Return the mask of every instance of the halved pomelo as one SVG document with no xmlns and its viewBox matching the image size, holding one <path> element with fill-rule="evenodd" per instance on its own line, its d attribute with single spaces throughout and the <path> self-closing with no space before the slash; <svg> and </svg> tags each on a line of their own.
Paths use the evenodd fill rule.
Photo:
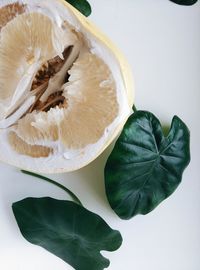
<svg viewBox="0 0 200 270">
<path fill-rule="evenodd" d="M 3 0 L 0 4 L 0 160 L 21 168 L 37 172 L 52 173 L 76 170 L 84 166 L 93 160 L 110 144 L 120 131 L 131 111 L 133 100 L 133 89 L 131 72 L 129 67 L 119 50 L 86 18 L 65 1 L 57 0 L 40 1 L 36 0 L 8 1 Z"/>
</svg>

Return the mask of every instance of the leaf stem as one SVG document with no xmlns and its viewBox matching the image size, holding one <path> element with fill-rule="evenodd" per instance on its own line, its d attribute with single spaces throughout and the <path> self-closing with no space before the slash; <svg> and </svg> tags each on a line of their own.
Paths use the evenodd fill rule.
<svg viewBox="0 0 200 270">
<path fill-rule="evenodd" d="M 132 108 L 134 112 L 137 112 L 137 107 L 136 109 L 135 103 Z"/>
<path fill-rule="evenodd" d="M 83 206 L 81 202 L 75 194 L 67 188 L 59 183 L 53 180 L 42 175 L 41 175 L 31 172 L 25 170 L 21 170 L 22 173 L 33 176 L 34 177 L 36 177 L 46 181 L 57 186 L 58 187 L 62 189 L 69 194 L 74 201 L 75 202 L 82 206 Z"/>
</svg>

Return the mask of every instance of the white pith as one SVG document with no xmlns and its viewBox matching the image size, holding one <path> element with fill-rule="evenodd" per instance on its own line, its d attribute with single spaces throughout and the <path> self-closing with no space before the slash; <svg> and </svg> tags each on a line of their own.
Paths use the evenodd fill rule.
<svg viewBox="0 0 200 270">
<path fill-rule="evenodd" d="M 0 159 L 3 161 L 14 165 L 20 167 L 34 171 L 49 173 L 64 171 L 71 171 L 80 168 L 96 157 L 101 151 L 113 135 L 120 123 L 126 119 L 130 113 L 130 107 L 127 100 L 127 95 L 119 64 L 113 53 L 107 47 L 84 28 L 76 17 L 72 13 L 72 12 L 65 7 L 61 3 L 54 0 L 43 1 L 33 0 L 35 1 L 26 0 L 22 1 L 18 1 L 19 3 L 28 4 L 28 10 L 31 12 L 40 12 L 50 17 L 54 22 L 57 27 L 61 27 L 63 20 L 67 20 L 68 23 L 74 27 L 76 31 L 81 33 L 87 41 L 91 52 L 101 58 L 108 66 L 115 81 L 116 87 L 117 98 L 119 106 L 119 110 L 118 115 L 112 123 L 105 128 L 104 134 L 96 143 L 87 145 L 86 147 L 78 149 L 68 149 L 62 144 L 60 140 L 56 141 L 51 141 L 43 140 L 37 141 L 37 145 L 45 146 L 53 148 L 53 154 L 48 157 L 42 158 L 33 158 L 26 155 L 21 155 L 13 150 L 10 146 L 7 136 L 8 129 L 7 131 L 8 124 L 5 123 L 5 119 L 0 120 Z M 30 107 L 31 102 L 34 102 L 34 97 L 30 96 L 27 100 L 27 105 L 24 101 L 22 106 Z M 14 3 L 17 1 L 3 1 L 0 2 L 0 7 L 10 3 Z M 12 99 L 14 104 L 18 101 L 17 96 L 16 99 Z M 49 92 L 50 94 L 53 88 L 49 87 Z M 62 114 L 62 110 L 60 108 L 58 114 Z M 40 123 L 36 122 L 39 128 Z M 57 109 L 52 109 L 56 113 Z M 56 121 L 56 116 L 52 119 Z M 41 125 L 43 125 L 42 118 L 41 120 Z M 43 98 L 45 99 L 46 91 Z M 73 58 L 71 62 L 75 62 Z M 31 144 L 30 140 L 28 143 Z"/>
</svg>

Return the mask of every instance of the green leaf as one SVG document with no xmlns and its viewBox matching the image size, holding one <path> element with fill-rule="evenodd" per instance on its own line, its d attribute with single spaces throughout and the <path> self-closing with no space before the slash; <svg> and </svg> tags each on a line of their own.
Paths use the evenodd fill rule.
<svg viewBox="0 0 200 270">
<path fill-rule="evenodd" d="M 91 14 L 91 7 L 89 3 L 87 2 L 89 1 L 83 0 L 65 0 L 81 12 L 83 15 L 88 16 Z"/>
<path fill-rule="evenodd" d="M 101 217 L 89 211 L 76 203 L 69 201 L 58 200 L 48 197 L 43 198 L 27 198 L 13 204 L 13 211 L 22 235 L 30 242 L 44 248 L 64 260 L 77 270 L 101 270 L 109 266 L 109 260 L 103 257 L 100 253 L 101 250 L 113 251 L 119 248 L 122 242 L 121 236 L 119 232 L 111 229 Z"/>
<path fill-rule="evenodd" d="M 190 137 L 188 127 L 176 116 L 174 116 L 168 136 L 164 136 L 159 120 L 154 115 L 149 112 L 143 111 L 138 111 L 130 116 L 111 154 L 108 159 L 105 169 L 105 183 L 107 196 L 111 206 L 118 216 L 124 219 L 129 219 L 137 214 L 146 214 L 153 210 L 156 206 L 173 193 L 181 181 L 183 171 L 189 163 L 190 159 L 190 149 L 189 145 Z"/>
<path fill-rule="evenodd" d="M 169 0 L 175 3 L 180 5 L 184 5 L 189 6 L 194 4 L 199 0 Z"/>
</svg>

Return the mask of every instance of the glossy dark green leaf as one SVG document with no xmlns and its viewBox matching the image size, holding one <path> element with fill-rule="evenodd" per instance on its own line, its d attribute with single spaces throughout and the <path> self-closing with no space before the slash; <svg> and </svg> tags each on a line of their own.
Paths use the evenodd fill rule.
<svg viewBox="0 0 200 270">
<path fill-rule="evenodd" d="M 128 219 L 137 214 L 146 214 L 153 210 L 156 206 L 174 192 L 181 181 L 183 171 L 189 163 L 190 159 L 190 154 L 189 143 L 190 137 L 188 127 L 176 116 L 173 118 L 170 130 L 167 137 L 164 136 L 159 120 L 151 113 L 143 111 L 138 111 L 130 116 L 111 154 L 108 159 L 105 169 L 105 182 L 107 197 L 112 208 L 121 218 Z"/>
<path fill-rule="evenodd" d="M 109 266 L 109 260 L 104 257 L 100 254 L 101 250 L 113 251 L 119 248 L 122 242 L 121 236 L 119 232 L 111 229 L 101 217 L 89 211 L 76 203 L 69 201 L 58 200 L 46 197 L 44 198 L 28 198 L 13 204 L 13 211 L 22 235 L 30 242 L 44 248 L 64 260 L 77 270 L 101 270 Z"/>
<path fill-rule="evenodd" d="M 182 5 L 187 5 L 187 6 L 195 4 L 198 0 L 169 0 L 177 4 Z"/>
<path fill-rule="evenodd" d="M 91 7 L 89 3 L 87 2 L 89 1 L 83 0 L 65 0 L 81 12 L 83 15 L 88 16 L 91 14 Z"/>
</svg>

